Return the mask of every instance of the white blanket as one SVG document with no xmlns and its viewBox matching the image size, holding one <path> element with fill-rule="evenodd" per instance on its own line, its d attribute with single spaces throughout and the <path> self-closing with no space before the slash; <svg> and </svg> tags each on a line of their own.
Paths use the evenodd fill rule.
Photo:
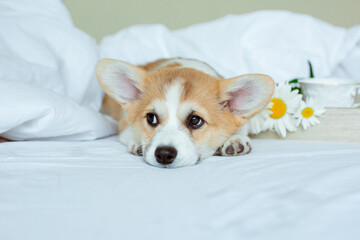
<svg viewBox="0 0 360 240">
<path fill-rule="evenodd" d="M 308 16 L 278 11 L 267 11 L 237 16 L 230 16 L 207 23 L 197 25 L 177 31 L 171 31 L 162 25 L 143 25 L 131 27 L 103 40 L 99 48 L 91 37 L 75 28 L 69 14 L 60 0 L 1 0 L 0 8 L 0 136 L 16 140 L 42 139 L 65 140 L 88 140 L 116 134 L 116 124 L 108 118 L 99 113 L 103 94 L 95 78 L 94 66 L 99 58 L 109 57 L 121 59 L 134 64 L 141 64 L 161 58 L 174 57 L 196 58 L 207 62 L 227 78 L 244 73 L 264 73 L 273 76 L 276 81 L 288 80 L 295 77 L 304 77 L 308 75 L 307 59 L 312 61 L 316 76 L 342 76 L 360 79 L 360 26 L 349 29 L 335 27 Z"/>
<path fill-rule="evenodd" d="M 305 15 L 282 11 L 261 11 L 243 15 L 230 15 L 214 21 L 196 25 L 183 29 L 172 31 L 161 25 L 140 25 L 127 28 L 112 36 L 105 37 L 102 41 L 100 47 L 100 58 L 117 58 L 135 64 L 141 64 L 161 58 L 181 57 L 198 59 L 207 62 L 225 77 L 233 77 L 237 75 L 248 73 L 261 73 L 268 74 L 278 81 L 289 80 L 296 78 L 309 76 L 308 59 L 312 62 L 316 76 L 321 77 L 337 76 L 354 78 L 360 80 L 360 26 L 347 29 L 332 26 L 315 18 Z"/>
<path fill-rule="evenodd" d="M 103 94 L 95 78 L 94 67 L 98 59 L 98 48 L 96 43 L 91 37 L 75 28 L 66 9 L 60 0 L 1 0 L 0 5 L 0 133 L 3 137 L 16 140 L 45 139 L 89 140 L 115 134 L 117 129 L 116 124 L 99 113 Z"/>
<path fill-rule="evenodd" d="M 206 159 L 196 166 L 176 169 L 167 169 L 155 168 L 144 163 L 141 157 L 136 157 L 128 154 L 125 148 L 114 138 L 83 142 L 12 142 L 0 144 L 0 220 L 0 240 L 7 240 L 154 240 L 240 240 L 360 240 L 360 143 L 332 143 L 266 140 L 254 140 L 252 154 L 238 157 L 213 157 Z"/>
</svg>

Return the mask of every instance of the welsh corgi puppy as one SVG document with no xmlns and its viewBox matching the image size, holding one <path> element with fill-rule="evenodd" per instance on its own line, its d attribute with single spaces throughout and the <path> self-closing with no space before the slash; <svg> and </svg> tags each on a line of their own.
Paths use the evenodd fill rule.
<svg viewBox="0 0 360 240">
<path fill-rule="evenodd" d="M 259 74 L 249 74 L 225 79 L 206 63 L 191 59 L 173 58 L 175 59 L 163 59 L 141 66 L 136 66 L 119 60 L 107 59 L 100 60 L 96 67 L 96 72 L 99 83 L 106 93 L 103 105 L 110 115 L 119 122 L 119 141 L 128 146 L 128 151 L 132 154 L 142 156 L 148 164 L 159 167 L 173 168 L 194 165 L 202 159 L 213 155 L 228 156 L 248 154 L 251 150 L 250 140 L 247 135 L 246 127 L 242 127 L 249 119 L 267 106 L 273 93 L 275 84 L 270 76 Z"/>
</svg>

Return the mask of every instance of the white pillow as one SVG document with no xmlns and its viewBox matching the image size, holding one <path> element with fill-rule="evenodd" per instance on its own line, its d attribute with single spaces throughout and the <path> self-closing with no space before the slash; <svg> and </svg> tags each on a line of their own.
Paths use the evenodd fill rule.
<svg viewBox="0 0 360 240">
<path fill-rule="evenodd" d="M 0 131 L 2 137 L 14 140 L 33 140 L 37 139 L 56 140 L 90 140 L 114 134 L 117 130 L 117 123 L 109 117 L 101 114 L 97 111 L 89 107 L 83 107 L 70 98 L 36 86 L 32 84 L 12 81 L 0 81 L 0 101 L 1 105 L 0 110 Z"/>
<path fill-rule="evenodd" d="M 70 15 L 60 0 L 16 0 L 2 0 L 0 4 L 0 123 L 0 135 L 6 138 L 17 140 L 36 139 L 50 139 L 88 140 L 102 137 L 116 133 L 116 126 L 98 112 L 101 106 L 103 93 L 95 77 L 94 68 L 98 58 L 98 47 L 94 39 L 74 27 Z"/>
</svg>

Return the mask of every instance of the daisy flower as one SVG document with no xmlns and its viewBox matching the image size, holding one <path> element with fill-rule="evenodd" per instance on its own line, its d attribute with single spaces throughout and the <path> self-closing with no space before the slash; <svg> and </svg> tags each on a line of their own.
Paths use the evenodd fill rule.
<svg viewBox="0 0 360 240">
<path fill-rule="evenodd" d="M 321 106 L 318 105 L 314 99 L 310 98 L 305 101 L 307 102 L 301 101 L 300 109 L 299 107 L 298 111 L 294 115 L 298 118 L 296 124 L 298 127 L 300 123 L 305 131 L 308 127 L 313 126 L 319 123 L 321 123 L 320 122 L 317 117 L 321 115 L 325 112 L 325 109 Z"/>
<path fill-rule="evenodd" d="M 289 131 L 291 132 L 296 131 L 296 121 L 293 116 L 299 108 L 301 101 L 302 95 L 298 94 L 298 90 L 291 91 L 291 86 L 286 82 L 280 82 L 275 88 L 274 94 L 271 101 L 274 105 L 269 109 L 271 113 L 269 118 L 267 118 L 266 123 L 269 129 L 276 132 L 278 134 L 283 137 L 286 137 L 286 132 Z"/>
<path fill-rule="evenodd" d="M 270 102 L 268 106 L 263 110 L 259 113 L 253 117 L 247 122 L 248 128 L 248 132 L 251 134 L 259 134 L 260 132 L 268 130 L 268 127 L 266 123 L 267 122 L 266 120 L 271 116 L 269 115 L 273 113 L 269 110 L 271 108 L 273 104 Z"/>
</svg>

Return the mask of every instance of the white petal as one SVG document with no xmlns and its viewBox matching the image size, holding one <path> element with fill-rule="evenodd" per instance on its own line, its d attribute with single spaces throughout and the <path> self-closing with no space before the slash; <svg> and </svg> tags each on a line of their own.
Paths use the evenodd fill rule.
<svg viewBox="0 0 360 240">
<path fill-rule="evenodd" d="M 283 137 L 284 139 L 286 136 L 286 129 L 282 121 L 279 121 L 275 126 L 275 130 L 278 134 L 279 135 Z"/>
<path fill-rule="evenodd" d="M 311 126 L 314 126 L 320 123 L 319 119 L 317 119 L 317 118 L 313 116 L 314 117 L 309 118 L 309 123 L 310 121 Z"/>
<path fill-rule="evenodd" d="M 308 119 L 303 119 L 302 124 L 303 129 L 306 130 L 310 125 L 310 124 Z"/>
<path fill-rule="evenodd" d="M 291 132 L 292 132 L 296 131 L 297 127 L 296 129 L 296 124 L 295 119 L 288 115 L 286 117 L 286 121 L 285 119 L 284 124 L 287 130 Z"/>
<path fill-rule="evenodd" d="M 314 112 L 315 115 L 318 116 L 319 116 L 325 113 L 326 110 L 323 108 L 319 108 L 321 109 L 318 109 L 315 111 Z"/>
</svg>

